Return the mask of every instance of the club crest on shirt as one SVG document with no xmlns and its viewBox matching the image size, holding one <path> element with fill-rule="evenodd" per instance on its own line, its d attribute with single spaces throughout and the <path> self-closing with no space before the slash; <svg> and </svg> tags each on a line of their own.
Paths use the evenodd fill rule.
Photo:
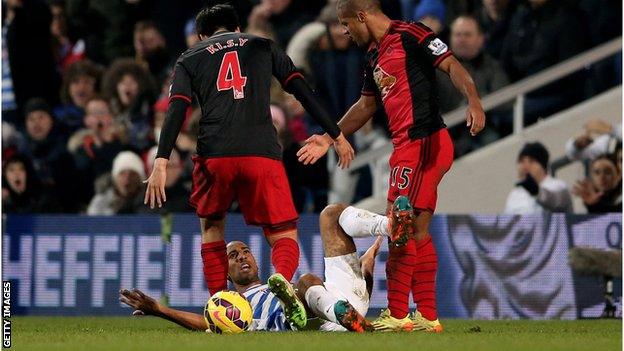
<svg viewBox="0 0 624 351">
<path fill-rule="evenodd" d="M 448 51 L 448 46 L 438 38 L 436 38 L 430 42 L 428 46 L 428 48 L 432 51 L 433 55 L 438 56 L 442 55 L 443 54 Z"/>
<path fill-rule="evenodd" d="M 395 84 L 397 79 L 393 76 L 384 71 L 378 64 L 373 71 L 373 77 L 376 84 L 380 92 L 382 100 L 385 98 Z"/>
</svg>

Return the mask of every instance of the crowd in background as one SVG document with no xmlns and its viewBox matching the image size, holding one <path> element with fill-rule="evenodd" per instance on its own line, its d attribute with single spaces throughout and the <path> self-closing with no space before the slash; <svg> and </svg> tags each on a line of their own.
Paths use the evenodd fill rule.
<svg viewBox="0 0 624 351">
<path fill-rule="evenodd" d="M 172 65 L 180 54 L 198 41 L 194 28 L 194 15 L 204 6 L 228 1 L 237 9 L 244 31 L 275 40 L 292 58 L 296 66 L 307 76 L 328 111 L 337 119 L 359 98 L 362 80 L 364 50 L 353 45 L 338 21 L 334 1 L 272 0 L 188 1 L 142 0 L 6 0 L 2 2 L 2 96 L 3 212 L 8 213 L 82 213 L 101 215 L 152 212 L 143 204 L 144 180 L 150 172 L 167 107 Z M 381 0 L 384 12 L 394 19 L 423 21 L 442 38 L 472 75 L 482 97 L 620 35 L 622 4 L 620 0 Z M 366 168 L 352 174 L 335 170 L 331 159 L 306 167 L 297 162 L 296 152 L 308 136 L 321 131 L 297 101 L 274 83 L 271 112 L 283 149 L 283 157 L 298 212 L 320 211 L 328 201 L 353 202 L 370 194 L 370 171 Z M 527 125 L 621 83 L 621 57 L 608 59 L 527 95 L 525 110 Z M 190 108 L 167 170 L 167 203 L 161 212 L 192 212 L 187 200 L 191 189 L 191 168 L 201 110 L 197 106 Z M 464 127 L 451 128 L 458 157 L 510 133 L 512 124 L 508 106 L 488 112 L 488 127 L 478 138 L 472 138 Z M 603 207 L 613 182 L 599 181 L 593 174 L 608 174 L 608 160 L 601 155 L 591 156 L 588 180 L 575 185 L 573 190 L 589 208 Z M 381 146 L 387 138 L 386 118 L 380 110 L 372 121 L 352 138 L 358 153 Z M 446 75 L 439 74 L 438 89 L 443 113 L 465 104 Z M 592 132 L 571 142 L 577 155 L 583 154 L 584 147 L 599 141 Z M 531 157 L 544 151 L 534 146 L 528 151 Z M 621 157 L 617 167 L 617 183 L 621 182 Z M 535 184 L 528 184 L 531 194 L 535 199 Z"/>
<path fill-rule="evenodd" d="M 541 142 L 526 143 L 517 157 L 518 182 L 508 195 L 504 213 L 509 214 L 537 214 L 545 212 L 557 212 L 570 213 L 574 211 L 572 196 L 577 196 L 588 214 L 622 212 L 622 124 L 613 125 L 600 119 L 591 119 L 584 125 L 584 129 L 578 136 L 570 138 L 565 145 L 566 153 L 559 161 L 561 167 L 571 162 L 581 161 L 584 166 L 584 174 L 578 174 L 578 180 L 571 186 L 564 181 L 556 178 L 557 165 L 552 162 L 548 150 Z"/>
</svg>

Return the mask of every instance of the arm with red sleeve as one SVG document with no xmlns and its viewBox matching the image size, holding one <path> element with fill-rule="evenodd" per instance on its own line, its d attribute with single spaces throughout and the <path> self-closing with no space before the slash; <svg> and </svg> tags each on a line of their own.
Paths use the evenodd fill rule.
<svg viewBox="0 0 624 351">
<path fill-rule="evenodd" d="M 440 39 L 426 26 L 421 23 L 415 23 L 408 26 L 406 30 L 406 50 L 420 50 L 433 66 L 448 74 L 453 84 L 468 101 L 468 107 L 466 113 L 467 126 L 470 126 L 470 131 L 473 136 L 483 129 L 485 122 L 485 115 L 483 111 L 477 89 L 471 76 L 454 56 L 446 44 Z"/>
<path fill-rule="evenodd" d="M 186 112 L 191 103 L 192 90 L 190 77 L 182 62 L 178 61 L 175 66 L 170 92 L 169 103 L 166 116 L 161 131 L 158 148 L 152 172 L 146 182 L 147 186 L 144 203 L 149 204 L 152 209 L 157 205 L 161 208 L 166 199 L 165 191 L 166 175 L 166 170 L 169 158 L 185 119 Z"/>
<path fill-rule="evenodd" d="M 333 120 L 319 102 L 310 86 L 304 78 L 302 74 L 297 71 L 291 59 L 275 43 L 271 41 L 272 68 L 273 74 L 281 83 L 285 91 L 294 95 L 306 110 L 312 117 L 325 131 L 330 138 L 327 147 L 332 143 L 340 159 L 339 164 L 341 168 L 347 168 L 354 156 L 354 152 L 351 146 L 344 136 L 337 124 Z M 299 159 L 305 164 L 313 164 L 322 156 L 319 151 L 305 160 Z"/>
</svg>

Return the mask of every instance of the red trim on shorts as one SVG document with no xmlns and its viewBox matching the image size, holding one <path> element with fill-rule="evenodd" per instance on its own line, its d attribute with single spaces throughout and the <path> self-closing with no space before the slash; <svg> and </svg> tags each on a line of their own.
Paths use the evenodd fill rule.
<svg viewBox="0 0 624 351">
<path fill-rule="evenodd" d="M 361 95 L 366 96 L 375 96 L 375 93 L 373 92 L 365 91 L 361 91 Z"/>
</svg>

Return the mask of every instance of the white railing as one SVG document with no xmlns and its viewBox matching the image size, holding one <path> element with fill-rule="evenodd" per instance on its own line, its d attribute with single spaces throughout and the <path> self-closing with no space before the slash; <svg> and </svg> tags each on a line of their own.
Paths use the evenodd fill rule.
<svg viewBox="0 0 624 351">
<path fill-rule="evenodd" d="M 619 37 L 576 56 L 566 60 L 539 73 L 507 86 L 482 98 L 482 106 L 486 112 L 514 100 L 513 117 L 513 134 L 520 134 L 524 128 L 524 102 L 526 94 L 551 83 L 568 75 L 615 54 L 622 50 L 622 37 Z M 384 157 L 388 157 L 392 150 L 392 146 L 389 142 L 386 146 L 359 154 L 352 163 L 349 170 L 353 171 L 368 165 L 372 161 Z M 466 107 L 462 106 L 443 115 L 444 121 L 449 128 L 465 122 Z"/>
</svg>

